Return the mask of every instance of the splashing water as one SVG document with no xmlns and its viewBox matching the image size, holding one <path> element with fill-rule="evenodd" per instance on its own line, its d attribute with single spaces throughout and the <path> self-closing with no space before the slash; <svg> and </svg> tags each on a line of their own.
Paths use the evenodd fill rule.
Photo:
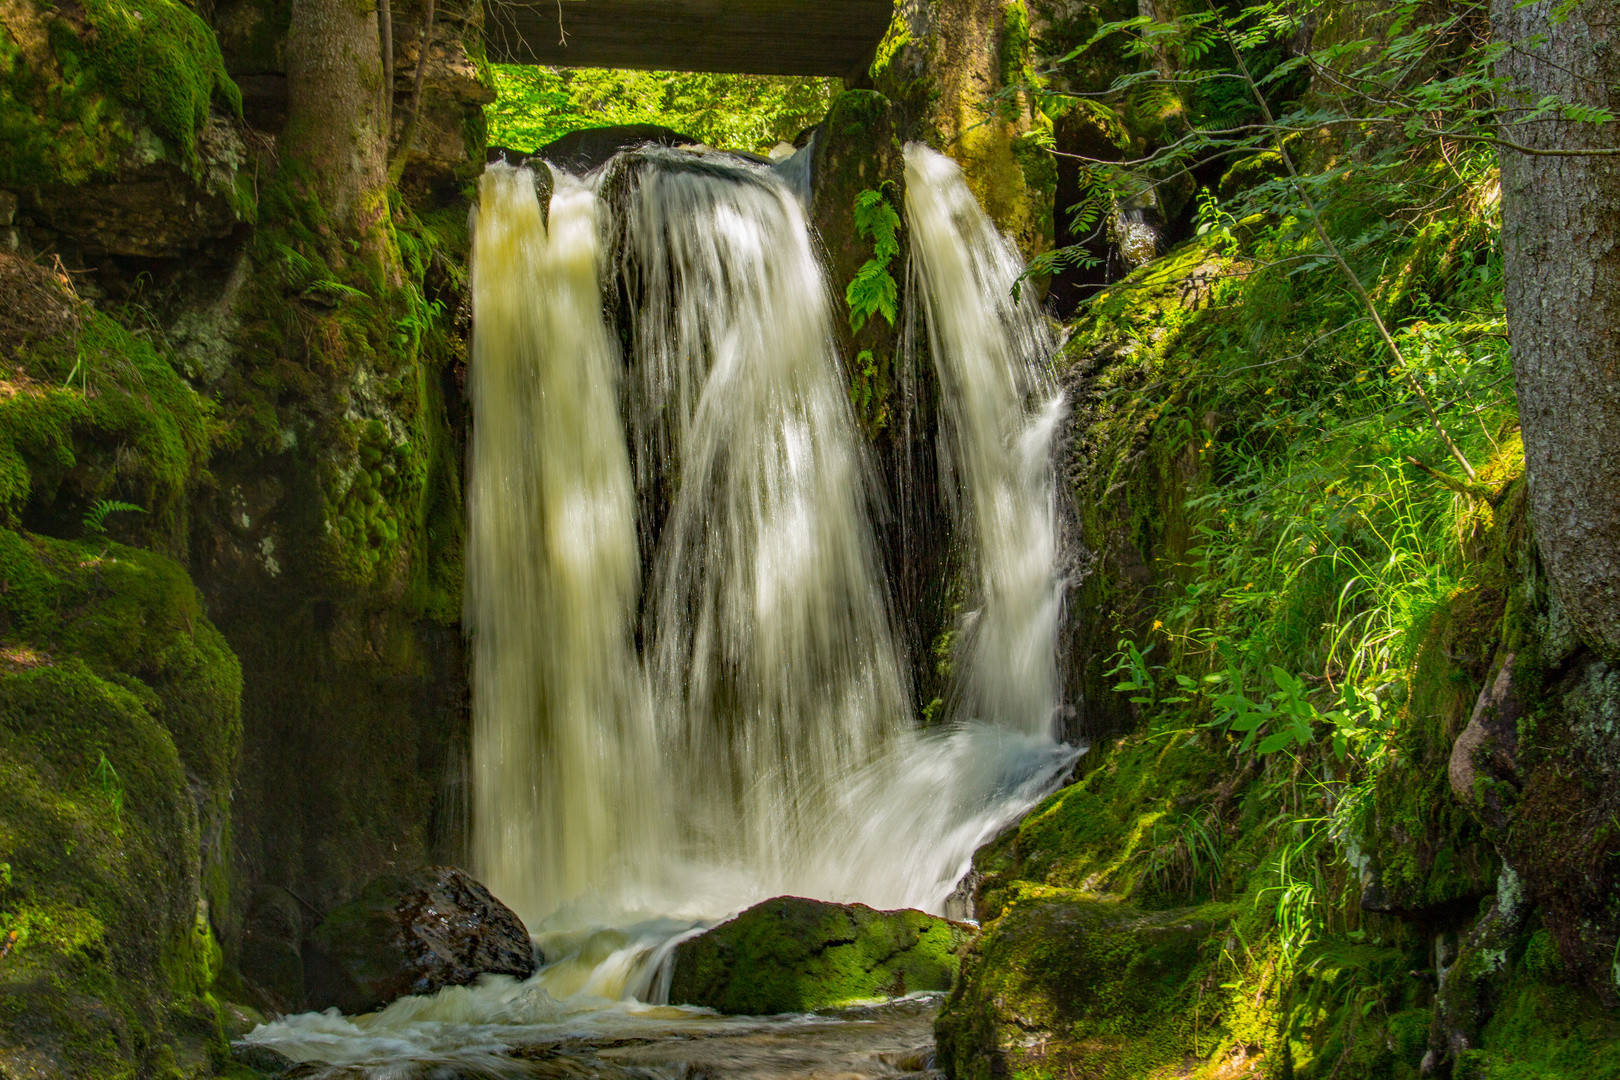
<svg viewBox="0 0 1620 1080">
<path fill-rule="evenodd" d="M 356 1018 L 305 1014 L 261 1029 L 253 1036 L 299 1060 L 460 1062 L 498 1047 L 682 1031 L 755 1038 L 759 1023 L 664 1007 L 670 959 L 679 940 L 754 902 L 787 894 L 940 912 L 979 846 L 1024 813 L 1065 774 L 1078 752 L 1051 739 L 1058 607 L 1049 444 L 1063 407 L 1041 369 L 1053 343 L 1032 305 L 1009 297 L 1020 267 L 947 160 L 916 145 L 905 151 L 913 254 L 944 406 L 940 440 L 980 599 L 965 623 L 953 724 L 918 730 L 870 522 L 874 480 L 833 343 L 832 305 L 798 195 L 778 176 L 722 156 L 646 150 L 619 156 L 586 182 L 556 173 L 547 224 L 529 170 L 493 164 L 483 177 L 475 222 L 472 452 L 466 619 L 474 643 L 474 870 L 530 925 L 546 963 L 528 982 L 494 978 Z"/>
</svg>

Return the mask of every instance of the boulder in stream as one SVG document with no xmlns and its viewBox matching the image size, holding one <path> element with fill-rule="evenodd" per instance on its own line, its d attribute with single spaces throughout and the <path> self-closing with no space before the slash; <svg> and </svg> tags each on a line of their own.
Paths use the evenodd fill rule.
<svg viewBox="0 0 1620 1080">
<path fill-rule="evenodd" d="M 485 972 L 527 978 L 536 967 L 532 942 L 521 920 L 475 879 L 455 867 L 427 867 L 405 875 L 382 877 L 370 883 L 357 899 L 330 912 L 312 934 L 304 949 L 306 1005 L 317 1010 L 335 1006 L 346 1014 L 376 1011 L 399 997 L 432 993 L 444 987 L 470 984 Z"/>
<path fill-rule="evenodd" d="M 920 991 L 949 991 L 958 968 L 959 954 L 973 934 L 973 928 L 913 910 L 881 911 L 859 904 L 837 904 L 795 897 L 779 897 L 751 907 L 733 919 L 685 942 L 676 949 L 669 1002 L 705 1006 L 726 1014 L 762 1015 L 812 1011 L 857 1001 L 898 997 Z"/>
</svg>

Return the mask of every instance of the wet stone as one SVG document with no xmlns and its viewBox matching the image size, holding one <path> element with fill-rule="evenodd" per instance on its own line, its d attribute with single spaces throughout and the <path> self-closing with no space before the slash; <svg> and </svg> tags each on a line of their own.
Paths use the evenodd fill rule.
<svg viewBox="0 0 1620 1080">
<path fill-rule="evenodd" d="M 319 1010 L 334 1006 L 344 1013 L 371 1012 L 403 996 L 429 994 L 445 987 L 472 984 L 481 974 L 501 974 L 524 980 L 537 966 L 529 934 L 519 918 L 470 875 L 456 868 L 432 867 L 401 876 L 385 876 L 370 883 L 358 899 L 329 913 L 304 946 L 306 1007 Z"/>
</svg>

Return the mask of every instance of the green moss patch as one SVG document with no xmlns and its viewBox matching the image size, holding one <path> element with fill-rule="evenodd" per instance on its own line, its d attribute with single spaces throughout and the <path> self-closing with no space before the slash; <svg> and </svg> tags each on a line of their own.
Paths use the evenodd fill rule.
<svg viewBox="0 0 1620 1080">
<path fill-rule="evenodd" d="M 181 567 L 161 556 L 113 544 L 51 540 L 0 528 L 0 865 L 0 930 L 18 932 L 17 944 L 0 969 L 0 1044 L 43 1056 L 73 1076 L 108 1077 L 156 1068 L 160 1056 L 194 1072 L 225 1052 L 214 1005 L 207 995 L 221 964 L 208 913 L 225 907 L 222 844 L 239 736 L 240 668 L 202 613 L 197 593 Z"/>
<path fill-rule="evenodd" d="M 15 525 L 25 516 L 68 535 L 82 531 L 82 515 L 99 499 L 138 502 L 148 515 L 131 524 L 137 534 L 179 548 L 184 494 L 203 473 L 211 448 L 213 407 L 187 384 L 149 338 L 135 334 L 110 315 L 87 307 L 42 269 L 14 256 L 0 254 L 0 286 L 11 292 L 54 290 L 55 320 L 40 319 L 24 333 L 7 334 L 3 343 L 11 355 L 0 357 L 0 520 Z"/>
<path fill-rule="evenodd" d="M 703 1005 L 727 1014 L 768 1015 L 836 1007 L 855 1002 L 950 988 L 958 967 L 958 952 L 968 936 L 968 928 L 913 910 L 883 912 L 861 905 L 843 905 L 783 896 L 761 904 L 678 947 L 670 994 L 671 1003 Z"/>
<path fill-rule="evenodd" d="M 1021 900 L 989 927 L 964 958 L 963 977 L 935 1023 L 942 1068 L 960 1080 L 987 1080 L 991 1077 L 1140 1077 L 1179 1063 L 1198 1043 L 1196 1008 L 1201 991 L 1195 976 L 1203 953 L 1220 948 L 1214 932 L 1225 919 L 1221 910 L 1144 913 L 1127 905 L 1086 900 L 1073 895 L 1058 894 Z M 1213 1032 L 1219 1012 L 1212 1000 L 1203 1019 L 1206 1036 Z"/>
<path fill-rule="evenodd" d="M 197 13 L 176 0 L 92 0 L 56 10 L 21 0 L 7 8 L 0 34 L 0 131 L 9 152 L 0 166 L 0 185 L 78 184 L 108 170 L 136 141 L 135 131 L 142 121 L 168 146 L 170 156 L 195 178 L 201 172 L 196 137 L 215 103 L 240 116 L 240 93 L 227 75 L 215 34 Z"/>
</svg>

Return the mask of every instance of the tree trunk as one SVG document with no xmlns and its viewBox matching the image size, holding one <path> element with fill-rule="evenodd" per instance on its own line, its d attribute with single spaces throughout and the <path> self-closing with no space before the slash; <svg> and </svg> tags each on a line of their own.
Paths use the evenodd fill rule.
<svg viewBox="0 0 1620 1080">
<path fill-rule="evenodd" d="M 283 160 L 293 164 L 325 209 L 333 225 L 365 238 L 380 233 L 387 210 L 386 144 L 382 124 L 382 61 L 375 10 L 352 0 L 293 0 L 287 51 L 289 114 L 281 151 Z"/>
<path fill-rule="evenodd" d="M 1500 148 L 1506 301 L 1535 535 L 1554 590 L 1585 642 L 1610 659 L 1620 659 L 1620 157 L 1535 154 Z M 1541 151 L 1586 150 L 1620 145 L 1620 124 L 1575 124 L 1559 118 L 1515 126 L 1513 122 L 1545 95 L 1557 95 L 1567 102 L 1620 111 L 1620 11 L 1611 0 L 1583 0 L 1563 23 L 1553 22 L 1554 0 L 1521 6 L 1514 0 L 1492 0 L 1492 22 L 1495 39 L 1515 44 L 1498 69 L 1511 82 L 1501 138 Z"/>
</svg>

